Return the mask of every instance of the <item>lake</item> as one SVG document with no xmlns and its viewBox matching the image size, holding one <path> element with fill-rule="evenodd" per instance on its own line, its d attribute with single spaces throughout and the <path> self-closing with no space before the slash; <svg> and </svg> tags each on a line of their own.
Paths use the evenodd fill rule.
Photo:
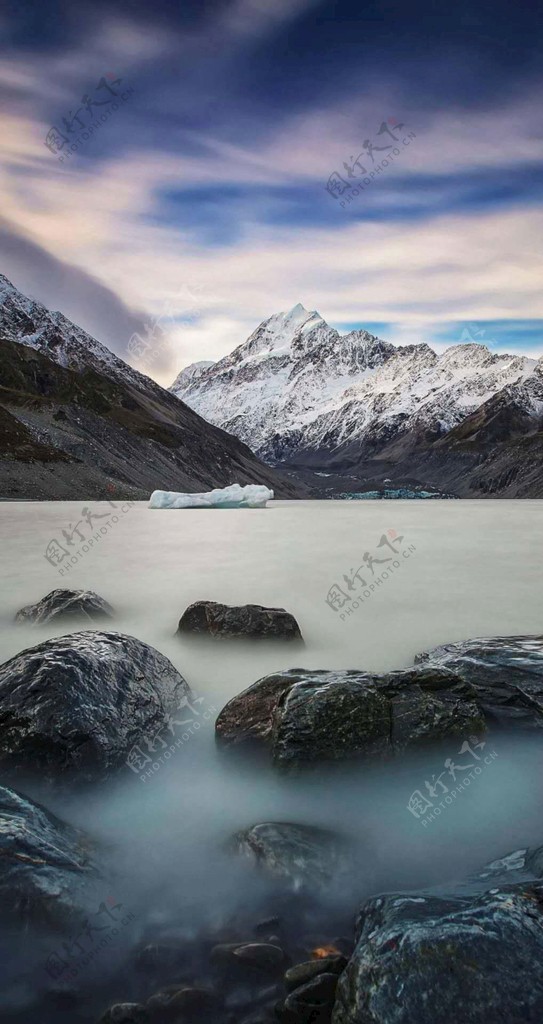
<svg viewBox="0 0 543 1024">
<path fill-rule="evenodd" d="M 355 915 L 361 898 L 380 889 L 435 883 L 460 876 L 515 848 L 542 841 L 540 776 L 543 759 L 537 743 L 503 737 L 493 741 L 497 756 L 479 780 L 427 829 L 406 809 L 410 794 L 440 769 L 436 754 L 382 769 L 353 768 L 284 779 L 264 765 L 250 768 L 218 754 L 214 744 L 213 719 L 229 698 L 269 672 L 285 668 L 359 668 L 382 672 L 411 665 L 416 653 L 445 642 L 480 636 L 542 632 L 541 501 L 487 501 L 273 502 L 264 510 L 150 510 L 142 503 L 128 504 L 113 499 L 116 508 L 107 503 L 1 503 L 0 516 L 4 577 L 0 608 L 0 654 L 3 661 L 26 647 L 68 630 L 14 625 L 15 611 L 58 587 L 89 588 L 108 600 L 118 613 L 111 628 L 137 637 L 167 654 L 201 700 L 199 727 L 169 760 L 143 780 L 127 766 L 117 779 L 80 797 L 43 790 L 35 783 L 27 791 L 64 818 L 103 840 L 124 901 L 132 908 L 142 936 L 151 923 L 169 922 L 174 913 L 190 932 L 236 911 L 242 903 L 262 897 L 261 884 L 223 848 L 233 831 L 256 822 L 283 820 L 330 826 L 355 836 L 368 868 L 349 891 L 327 893 L 331 905 L 339 903 Z M 307 645 L 293 655 L 287 644 L 189 641 L 175 635 L 179 618 L 190 602 L 203 599 L 284 607 L 296 616 Z M 4 985 L 6 1003 L 22 998 L 10 965 Z"/>
</svg>

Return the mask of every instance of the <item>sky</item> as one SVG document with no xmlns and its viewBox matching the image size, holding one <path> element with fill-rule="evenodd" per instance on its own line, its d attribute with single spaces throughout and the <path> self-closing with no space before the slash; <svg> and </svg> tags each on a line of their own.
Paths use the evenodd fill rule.
<svg viewBox="0 0 543 1024">
<path fill-rule="evenodd" d="M 263 319 L 300 302 L 342 332 L 363 326 L 396 345 L 425 341 L 439 351 L 462 341 L 476 340 L 495 350 L 543 355 L 543 270 L 542 15 L 531 1 L 371 0 L 367 2 L 300 0 L 92 0 L 7 0 L 0 14 L 0 85 L 2 129 L 0 145 L 0 270 L 23 292 L 64 313 L 122 357 L 166 386 L 191 361 L 220 358 L 242 342 Z"/>
</svg>

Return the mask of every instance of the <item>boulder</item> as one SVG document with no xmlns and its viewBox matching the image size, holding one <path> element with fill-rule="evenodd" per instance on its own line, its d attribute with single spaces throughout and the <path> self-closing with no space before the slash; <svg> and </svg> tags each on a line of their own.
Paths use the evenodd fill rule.
<svg viewBox="0 0 543 1024">
<path fill-rule="evenodd" d="M 192 986 L 170 985 L 151 996 L 147 1002 L 146 1007 L 150 1014 L 157 1019 L 167 1021 L 174 1020 L 200 1020 L 208 1018 L 219 1006 L 219 999 L 211 990 Z"/>
<path fill-rule="evenodd" d="M 395 894 L 372 898 L 363 908 L 357 924 L 357 945 L 346 970 L 340 977 L 332 1020 L 334 1024 L 446 1024 L 453 1022 L 524 1024 L 543 1020 L 543 884 L 537 882 L 494 888 L 482 893 L 442 894 L 419 893 Z"/>
<path fill-rule="evenodd" d="M 543 879 L 543 846 L 524 848 L 513 851 L 500 858 L 488 863 L 469 879 L 470 883 L 484 882 L 486 888 L 493 883 L 497 884 L 527 880 L 534 880 Z"/>
<path fill-rule="evenodd" d="M 294 669 L 265 677 L 234 698 L 223 709 L 216 720 L 216 739 L 222 747 L 262 748 L 269 753 L 274 764 L 282 768 L 298 768 L 347 759 L 389 759 L 407 750 L 427 747 L 439 741 L 484 732 L 484 718 L 477 704 L 474 690 L 467 681 L 445 669 L 422 667 L 380 675 L 353 670 L 329 671 Z"/>
<path fill-rule="evenodd" d="M 286 955 L 281 947 L 268 943 L 226 943 L 215 946 L 211 952 L 211 961 L 213 965 L 233 970 L 238 974 L 256 972 L 274 976 L 282 975 L 288 962 Z"/>
<path fill-rule="evenodd" d="M 233 848 L 240 854 L 250 859 L 254 865 L 266 872 L 269 876 L 286 882 L 293 890 L 308 888 L 312 890 L 320 889 L 339 877 L 347 874 L 352 866 L 351 852 L 346 840 L 330 830 L 304 825 L 288 823 L 269 822 L 254 825 L 235 834 L 232 841 Z"/>
<path fill-rule="evenodd" d="M 315 959 L 297 964 L 286 971 L 284 980 L 286 989 L 289 993 L 308 983 L 321 974 L 333 974 L 337 976 L 344 970 L 347 965 L 348 961 L 346 957 L 339 954 L 335 954 Z"/>
<path fill-rule="evenodd" d="M 102 598 L 92 591 L 61 589 L 57 589 L 52 591 L 35 604 L 25 606 L 16 613 L 15 621 L 44 625 L 55 619 L 81 619 L 92 622 L 112 618 L 114 614 L 113 608 Z"/>
<path fill-rule="evenodd" d="M 483 711 L 490 726 L 518 726 L 529 729 L 543 729 L 543 635 L 477 638 L 455 643 L 446 644 L 418 655 L 414 662 L 428 668 L 435 667 L 455 672 L 475 689 L 477 702 Z"/>
<path fill-rule="evenodd" d="M 288 995 L 278 1012 L 279 1020 L 287 1024 L 331 1024 L 333 1009 L 338 981 L 338 975 L 334 973 L 321 973 Z"/>
<path fill-rule="evenodd" d="M 91 858 L 92 846 L 90 839 L 81 831 L 66 824 L 38 804 L 3 785 L 0 789 L 0 856 L 2 867 L 0 878 L 0 902 L 2 919 L 15 921 L 21 929 L 29 923 L 62 929 L 70 927 L 78 921 L 83 922 L 84 911 L 94 904 L 101 877 Z"/>
<path fill-rule="evenodd" d="M 131 1003 L 123 1003 L 111 1006 L 103 1015 L 100 1019 L 98 1024 L 148 1024 L 151 1018 L 149 1013 L 143 1004 Z"/>
<path fill-rule="evenodd" d="M 129 762 L 134 769 L 132 748 L 146 737 L 150 740 L 166 727 L 174 714 L 192 697 L 188 685 L 169 660 L 155 649 L 132 637 L 112 632 L 84 631 L 48 640 L 16 655 L 0 667 L 0 768 L 10 772 L 36 772 L 43 779 L 76 774 L 79 780 L 99 779 Z"/>
<path fill-rule="evenodd" d="M 199 601 L 189 606 L 179 621 L 178 633 L 202 634 L 219 639 L 232 638 L 302 640 L 300 629 L 294 617 L 283 608 L 269 608 L 258 605 L 229 606 L 211 601 Z"/>
</svg>

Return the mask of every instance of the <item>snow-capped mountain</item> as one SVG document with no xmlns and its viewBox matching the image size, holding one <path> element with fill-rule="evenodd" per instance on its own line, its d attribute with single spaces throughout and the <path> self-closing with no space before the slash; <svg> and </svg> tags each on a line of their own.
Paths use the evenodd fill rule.
<svg viewBox="0 0 543 1024">
<path fill-rule="evenodd" d="M 195 383 L 205 370 L 214 365 L 214 361 L 210 360 L 202 360 L 193 363 L 181 370 L 173 384 L 169 390 L 174 393 L 184 390 L 189 386 Z"/>
<path fill-rule="evenodd" d="M 210 421 L 235 434 L 271 461 L 280 459 L 296 450 L 319 417 L 342 406 L 345 394 L 355 382 L 362 382 L 373 375 L 396 351 L 394 347 L 364 330 L 355 330 L 343 336 L 328 326 L 316 311 L 309 312 L 300 303 L 288 312 L 276 314 L 261 324 L 243 345 L 221 360 L 206 367 L 194 363 L 182 371 L 170 390 Z"/>
<path fill-rule="evenodd" d="M 234 483 L 263 483 L 281 494 L 295 496 L 305 490 L 258 460 L 243 443 L 213 426 L 154 381 L 132 368 L 59 312 L 51 312 L 41 304 L 23 295 L 4 277 L 0 275 L 0 433 L 2 441 L 0 464 L 0 491 L 2 497 L 58 499 L 126 497 L 145 498 L 153 490 L 205 491 Z"/>
<path fill-rule="evenodd" d="M 325 461 L 336 452 L 356 450 L 357 456 L 396 458 L 442 437 L 505 388 L 515 387 L 528 415 L 539 418 L 540 363 L 527 357 L 493 353 L 480 344 L 455 344 L 439 356 L 426 344 L 396 347 L 360 329 L 344 335 L 329 327 L 318 313 L 298 305 L 286 313 L 278 313 L 262 323 L 242 346 L 215 364 L 194 364 L 182 371 L 170 390 L 211 422 L 237 435 L 269 462 L 304 461 L 309 454 L 315 466 L 320 455 Z"/>
</svg>

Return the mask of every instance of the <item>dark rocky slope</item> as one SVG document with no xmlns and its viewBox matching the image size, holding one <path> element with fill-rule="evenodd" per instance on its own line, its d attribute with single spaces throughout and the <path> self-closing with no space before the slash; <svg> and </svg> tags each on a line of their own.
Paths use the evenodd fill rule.
<svg viewBox="0 0 543 1024">
<path fill-rule="evenodd" d="M 36 349 L 7 339 L 0 335 L 0 496 L 4 499 L 46 499 L 110 498 L 113 488 L 117 497 L 146 498 L 157 488 L 185 491 L 203 491 L 233 483 L 261 483 L 273 488 L 277 496 L 296 497 L 304 490 L 258 460 L 245 444 L 204 420 L 166 390 L 141 375 L 112 376 L 107 367 L 75 369 L 63 367 Z"/>
</svg>

